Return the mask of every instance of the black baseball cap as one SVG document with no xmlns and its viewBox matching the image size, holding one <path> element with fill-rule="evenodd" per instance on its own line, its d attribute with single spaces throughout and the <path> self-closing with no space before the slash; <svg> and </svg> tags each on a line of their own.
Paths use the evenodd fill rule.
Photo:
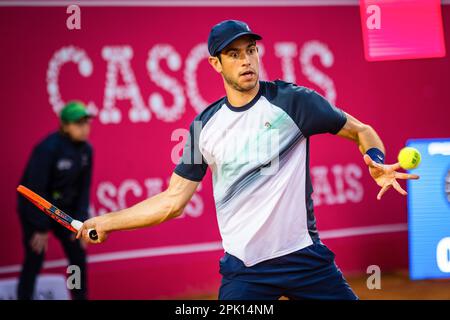
<svg viewBox="0 0 450 320">
<path fill-rule="evenodd" d="M 211 56 L 215 56 L 229 44 L 238 38 L 245 35 L 250 35 L 256 40 L 260 40 L 263 38 L 261 36 L 251 31 L 248 25 L 244 22 L 236 20 L 226 20 L 219 23 L 212 28 L 209 35 L 208 40 L 208 49 Z"/>
</svg>

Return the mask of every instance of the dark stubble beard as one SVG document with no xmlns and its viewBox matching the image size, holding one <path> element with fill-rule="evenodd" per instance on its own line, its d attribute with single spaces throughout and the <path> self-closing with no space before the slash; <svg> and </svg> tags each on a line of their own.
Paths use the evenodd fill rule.
<svg viewBox="0 0 450 320">
<path fill-rule="evenodd" d="M 235 81 L 229 77 L 222 73 L 223 76 L 228 85 L 229 85 L 239 92 L 246 92 L 251 90 L 255 88 L 258 82 L 259 78 L 259 74 L 256 74 L 256 79 L 254 83 L 250 84 L 250 87 L 243 87 L 239 85 L 237 81 Z"/>
</svg>

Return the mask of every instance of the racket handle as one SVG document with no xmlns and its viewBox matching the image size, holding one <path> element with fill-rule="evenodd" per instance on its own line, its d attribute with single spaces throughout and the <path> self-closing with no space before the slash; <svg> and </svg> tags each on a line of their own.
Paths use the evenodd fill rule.
<svg viewBox="0 0 450 320">
<path fill-rule="evenodd" d="M 95 229 L 88 229 L 88 232 L 87 230 L 90 239 L 94 241 L 98 240 L 98 235 Z"/>
<path fill-rule="evenodd" d="M 98 240 L 98 235 L 95 229 L 88 229 L 87 232 L 89 236 L 90 239 L 94 241 Z M 74 219 L 71 223 L 72 226 L 77 230 L 78 230 L 82 227 L 83 223 L 81 221 L 77 220 Z"/>
</svg>

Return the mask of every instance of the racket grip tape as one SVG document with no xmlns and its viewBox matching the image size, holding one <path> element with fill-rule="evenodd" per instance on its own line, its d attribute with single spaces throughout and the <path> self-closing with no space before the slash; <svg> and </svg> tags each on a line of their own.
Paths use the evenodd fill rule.
<svg viewBox="0 0 450 320">
<path fill-rule="evenodd" d="M 98 240 L 98 235 L 95 229 L 88 229 L 87 232 L 89 236 L 90 239 L 94 241 Z M 77 220 L 74 219 L 71 223 L 72 226 L 77 230 L 78 230 L 82 227 L 83 223 L 81 221 Z"/>
<path fill-rule="evenodd" d="M 88 232 L 87 230 L 90 239 L 94 241 L 98 240 L 98 235 L 95 229 L 88 229 Z"/>
</svg>

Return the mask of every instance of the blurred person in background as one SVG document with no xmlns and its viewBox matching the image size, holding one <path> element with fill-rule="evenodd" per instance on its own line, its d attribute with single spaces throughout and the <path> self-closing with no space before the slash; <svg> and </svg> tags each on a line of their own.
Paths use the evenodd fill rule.
<svg viewBox="0 0 450 320">
<path fill-rule="evenodd" d="M 29 159 L 22 177 L 20 183 L 29 188 L 62 210 L 69 213 L 73 218 L 83 221 L 88 218 L 89 197 L 92 172 L 92 147 L 88 141 L 90 130 L 91 116 L 82 102 L 72 101 L 65 105 L 60 114 L 60 129 L 49 135 L 35 146 Z M 86 262 L 85 243 L 75 238 L 74 234 L 43 213 L 25 198 L 18 195 L 18 211 L 23 232 L 24 258 L 17 291 L 18 300 L 31 300 L 33 296 L 37 276 L 41 269 L 48 246 L 48 236 L 51 231 L 60 242 L 68 259 L 70 264 L 78 266 L 81 272 L 80 288 L 71 290 L 73 298 L 77 300 L 87 300 Z"/>
</svg>

